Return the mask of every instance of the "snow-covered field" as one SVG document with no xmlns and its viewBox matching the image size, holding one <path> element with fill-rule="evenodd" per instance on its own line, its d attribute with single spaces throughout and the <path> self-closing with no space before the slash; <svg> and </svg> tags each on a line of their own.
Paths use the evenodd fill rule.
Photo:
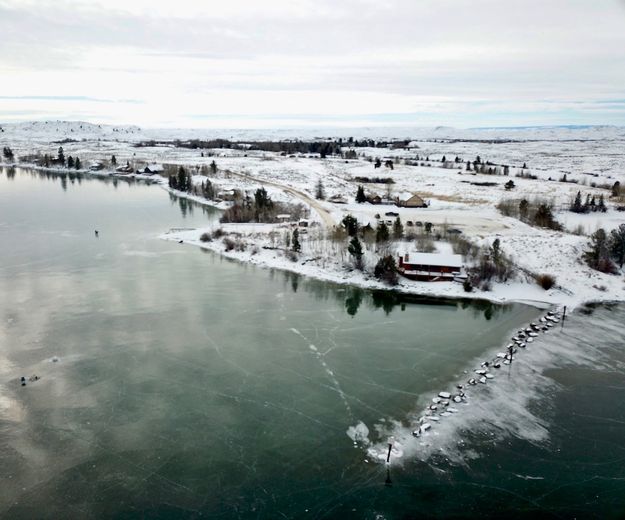
<svg viewBox="0 0 625 520">
<path fill-rule="evenodd" d="M 384 287 L 371 274 L 380 252 L 374 243 L 365 244 L 365 272 L 352 269 L 346 241 L 330 240 L 331 228 L 350 213 L 362 224 L 376 226 L 379 220 L 395 220 L 387 212 L 399 213 L 406 232 L 419 231 L 417 223 L 432 222 L 435 236 L 450 228 L 462 231 L 462 236 L 478 244 L 490 244 L 498 237 L 503 250 L 522 270 L 515 281 L 492 284 L 491 291 L 465 293 L 461 284 L 449 282 L 427 283 L 401 279 L 396 289 L 416 294 L 483 298 L 499 301 L 537 301 L 574 306 L 584 301 L 625 300 L 624 274 L 608 275 L 592 270 L 580 259 L 589 237 L 570 232 L 579 228 L 587 235 L 602 226 L 608 231 L 625 222 L 625 212 L 617 212 L 606 187 L 617 181 L 625 185 L 625 128 L 613 127 L 460 130 L 447 128 L 426 129 L 418 128 L 311 129 L 296 131 L 143 130 L 137 127 L 112 127 L 72 122 L 41 122 L 1 124 L 0 145 L 11 147 L 17 157 L 37 153 L 55 155 L 61 143 L 66 156 L 78 156 L 86 167 L 90 161 L 107 160 L 114 154 L 118 163 L 138 166 L 153 162 L 184 166 L 193 173 L 196 185 L 207 178 L 199 174 L 214 160 L 219 171 L 208 178 L 222 192 L 235 189 L 252 194 L 257 187 L 264 186 L 273 200 L 302 204 L 308 208 L 311 224 L 301 235 L 302 252 L 295 256 L 288 252 L 287 239 L 297 224 L 229 224 L 220 226 L 241 245 L 228 252 L 222 238 L 202 243 L 200 236 L 217 228 L 169 232 L 163 238 L 194 244 L 246 262 L 295 271 L 308 276 L 367 287 Z M 281 155 L 277 153 L 226 149 L 200 150 L 168 146 L 136 147 L 137 141 L 219 137 L 235 140 L 353 137 L 407 139 L 410 145 L 398 148 L 356 148 L 358 159 L 322 158 L 305 154 Z M 547 199 L 553 203 L 564 233 L 536 228 L 500 214 L 495 205 L 505 198 Z M 390 204 L 356 204 L 357 177 L 391 177 L 394 184 L 364 184 L 367 194 L 405 198 L 417 193 L 431 204 L 426 208 L 400 208 Z M 566 209 L 576 193 L 606 198 L 607 213 L 573 214 Z M 465 163 L 479 155 L 483 161 L 510 165 L 510 176 L 476 174 L 466 171 Z M 545 292 L 530 278 L 529 273 L 555 275 L 557 287 Z M 339 194 L 347 199 L 346 205 L 315 199 L 315 189 L 321 180 L 327 198 Z M 394 168 L 374 168 L 372 159 L 393 159 Z M 393 254 L 412 245 L 398 242 L 386 247 Z M 534 179 L 516 177 L 524 163 Z M 225 209 L 229 203 L 193 198 Z M 440 160 L 444 155 L 449 162 L 459 156 L 460 162 L 443 165 Z M 516 187 L 508 192 L 503 184 L 512 179 Z M 566 174 L 568 182 L 558 182 Z M 98 174 L 109 174 L 109 167 Z M 165 180 L 157 176 L 166 188 Z"/>
</svg>

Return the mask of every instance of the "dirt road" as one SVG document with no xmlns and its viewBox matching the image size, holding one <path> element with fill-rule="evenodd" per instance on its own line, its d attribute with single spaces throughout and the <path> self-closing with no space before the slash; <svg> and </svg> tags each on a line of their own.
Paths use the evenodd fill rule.
<svg viewBox="0 0 625 520">
<path fill-rule="evenodd" d="M 263 180 L 258 178 L 235 172 L 228 170 L 227 173 L 233 175 L 251 182 L 267 185 L 280 189 L 294 196 L 313 208 L 318 214 L 326 227 L 334 227 L 336 223 L 329 212 L 316 200 L 308 195 L 300 191 L 288 186 L 272 181 Z"/>
</svg>

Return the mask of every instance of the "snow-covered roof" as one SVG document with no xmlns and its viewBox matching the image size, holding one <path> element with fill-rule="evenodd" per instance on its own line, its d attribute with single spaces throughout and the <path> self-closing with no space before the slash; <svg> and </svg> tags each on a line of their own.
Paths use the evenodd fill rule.
<svg viewBox="0 0 625 520">
<path fill-rule="evenodd" d="M 427 253 L 412 251 L 401 254 L 405 262 L 411 264 L 437 266 L 456 267 L 460 268 L 463 264 L 461 255 L 442 253 Z"/>
<path fill-rule="evenodd" d="M 154 163 L 150 164 L 149 164 L 145 167 L 152 171 L 152 172 L 163 171 L 164 169 L 162 165 Z"/>
</svg>

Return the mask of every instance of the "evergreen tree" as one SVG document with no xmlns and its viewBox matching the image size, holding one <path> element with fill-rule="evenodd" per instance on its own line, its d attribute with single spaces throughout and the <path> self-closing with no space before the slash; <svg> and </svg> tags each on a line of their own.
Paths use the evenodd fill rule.
<svg viewBox="0 0 625 520">
<path fill-rule="evenodd" d="M 425 222 L 424 227 L 424 229 L 427 235 L 430 235 L 432 231 L 432 228 L 433 226 L 431 222 Z"/>
<path fill-rule="evenodd" d="M 442 163 L 446 163 L 446 156 L 443 156 L 441 160 Z"/>
<path fill-rule="evenodd" d="M 363 270 L 363 255 L 364 255 L 361 243 L 355 234 L 350 241 L 348 247 L 348 251 L 350 255 L 354 258 L 354 264 L 357 270 Z"/>
<path fill-rule="evenodd" d="M 190 177 L 182 166 L 180 166 L 178 171 L 177 188 L 179 191 L 188 192 L 191 186 Z"/>
<path fill-rule="evenodd" d="M 584 255 L 585 260 L 591 268 L 605 272 L 613 272 L 613 267 L 609 258 L 607 235 L 604 229 L 600 228 L 592 236 L 591 234 L 590 249 Z"/>
<path fill-rule="evenodd" d="M 257 189 L 254 195 L 255 203 L 257 210 L 271 209 L 273 206 L 273 202 L 267 193 L 264 187 L 262 187 Z"/>
<path fill-rule="evenodd" d="M 379 243 L 387 242 L 389 240 L 390 236 L 389 230 L 387 225 L 383 222 L 377 226 L 376 235 L 376 242 Z"/>
<path fill-rule="evenodd" d="M 363 186 L 359 185 L 357 189 L 357 191 L 355 199 L 357 203 L 363 203 L 367 201 Z"/>
<path fill-rule="evenodd" d="M 395 260 L 390 254 L 379 259 L 374 269 L 374 276 L 379 279 L 391 285 L 397 285 L 398 281 L 397 270 Z"/>
<path fill-rule="evenodd" d="M 404 230 L 399 216 L 397 216 L 396 219 L 393 224 L 393 238 L 397 240 L 401 239 L 403 236 Z"/>
<path fill-rule="evenodd" d="M 112 155 L 111 160 L 111 165 L 115 167 L 116 165 L 117 167 L 117 160 L 115 155 Z"/>
<path fill-rule="evenodd" d="M 560 224 L 554 218 L 551 206 L 543 203 L 539 205 L 535 214 L 533 218 L 533 221 L 536 226 L 548 228 L 549 229 L 560 230 L 561 228 Z"/>
<path fill-rule="evenodd" d="M 342 219 L 342 224 L 346 229 L 349 236 L 356 236 L 358 229 L 358 222 L 356 218 L 351 215 L 347 215 Z"/>
<path fill-rule="evenodd" d="M 60 164 L 64 166 L 65 164 L 65 158 L 64 153 L 62 145 L 60 148 L 59 146 L 57 160 Z"/>
<path fill-rule="evenodd" d="M 72 156 L 68 156 L 67 161 L 67 167 L 69 168 L 73 168 L 74 166 L 74 160 Z"/>
<path fill-rule="evenodd" d="M 191 174 L 186 171 L 181 165 L 178 169 L 178 174 L 172 185 L 171 178 L 170 179 L 170 186 L 174 189 L 180 191 L 191 191 L 192 186 L 191 183 Z"/>
<path fill-rule="evenodd" d="M 325 195 L 323 183 L 322 182 L 320 178 L 316 186 L 316 191 L 315 195 L 316 199 L 320 200 L 324 200 L 325 199 Z"/>
<path fill-rule="evenodd" d="M 529 203 L 526 199 L 522 199 L 519 204 L 519 212 L 520 218 L 523 222 L 524 221 L 528 218 L 529 208 Z"/>
<path fill-rule="evenodd" d="M 618 197 L 620 196 L 621 186 L 619 181 L 617 181 L 613 184 L 611 192 L 612 197 Z"/>
<path fill-rule="evenodd" d="M 291 247 L 292 251 L 299 253 L 301 250 L 301 245 L 299 241 L 299 233 L 298 229 L 295 229 L 292 234 Z"/>
<path fill-rule="evenodd" d="M 583 211 L 582 200 L 580 191 L 579 190 L 571 206 L 570 210 L 573 212 L 578 213 L 582 213 Z"/>
<path fill-rule="evenodd" d="M 498 238 L 494 240 L 491 248 L 491 252 L 493 261 L 498 266 L 501 262 L 502 255 L 500 247 L 500 241 Z"/>
<path fill-rule="evenodd" d="M 215 190 L 213 185 L 208 179 L 202 183 L 201 186 L 202 193 L 203 197 L 209 200 L 213 200 L 215 196 Z"/>
<path fill-rule="evenodd" d="M 381 167 L 381 160 L 378 158 L 375 159 L 374 168 L 376 168 L 376 169 Z"/>
<path fill-rule="evenodd" d="M 75 159 L 74 165 L 76 170 L 80 170 L 81 168 L 81 162 L 79 158 L 77 156 Z"/>
<path fill-rule="evenodd" d="M 599 211 L 603 213 L 607 212 L 607 208 L 605 204 L 605 201 L 604 196 L 602 193 L 599 198 L 599 202 L 597 207 L 597 211 Z"/>
<path fill-rule="evenodd" d="M 217 172 L 217 166 L 214 160 L 213 160 L 210 165 L 210 170 L 213 175 L 215 175 Z"/>
<path fill-rule="evenodd" d="M 11 161 L 10 162 L 14 160 L 14 154 L 11 148 L 9 147 L 3 147 L 3 155 L 7 161 Z"/>
<path fill-rule="evenodd" d="M 468 161 L 466 163 L 466 171 L 470 171 L 472 170 L 471 167 L 471 163 L 472 162 Z"/>
<path fill-rule="evenodd" d="M 504 176 L 508 176 L 509 174 L 509 167 L 508 165 L 504 165 L 503 174 Z"/>
<path fill-rule="evenodd" d="M 625 224 L 621 224 L 619 227 L 611 231 L 609 245 L 610 252 L 611 254 L 619 264 L 620 268 L 623 268 L 624 263 L 625 259 Z"/>
</svg>

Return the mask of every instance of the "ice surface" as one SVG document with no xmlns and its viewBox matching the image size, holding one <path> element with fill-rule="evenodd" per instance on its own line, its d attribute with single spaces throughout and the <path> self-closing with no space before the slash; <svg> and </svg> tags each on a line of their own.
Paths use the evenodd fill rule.
<svg viewBox="0 0 625 520">
<path fill-rule="evenodd" d="M 548 440 L 549 430 L 548 418 L 537 414 L 529 405 L 534 401 L 545 398 L 558 386 L 545 372 L 553 367 L 575 364 L 610 369 L 607 358 L 594 345 L 594 329 L 585 326 L 584 317 L 580 314 L 565 322 L 565 328 L 549 335 L 539 335 L 532 349 L 524 351 L 510 363 L 507 358 L 504 362 L 509 366 L 506 370 L 507 376 L 491 380 L 488 385 L 469 386 L 466 391 L 468 401 L 463 406 L 470 402 L 470 413 L 464 408 L 447 407 L 443 412 L 435 411 L 427 420 L 432 425 L 430 430 L 421 434 L 418 440 L 411 436 L 412 428 L 395 419 L 387 420 L 384 427 L 377 426 L 382 436 L 393 435 L 404 444 L 405 457 L 427 460 L 442 456 L 447 460 L 460 464 L 476 455 L 475 451 L 465 452 L 458 440 L 466 436 L 468 432 L 485 435 L 490 439 L 500 440 L 508 436 L 514 436 L 534 442 L 542 442 Z M 597 323 L 595 328 L 602 329 L 604 334 L 622 334 L 612 325 Z M 374 453 L 381 449 L 381 445 L 374 439 L 369 451 Z M 437 422 L 438 417 L 444 417 L 444 421 Z M 492 355 L 496 357 L 496 350 Z"/>
</svg>

